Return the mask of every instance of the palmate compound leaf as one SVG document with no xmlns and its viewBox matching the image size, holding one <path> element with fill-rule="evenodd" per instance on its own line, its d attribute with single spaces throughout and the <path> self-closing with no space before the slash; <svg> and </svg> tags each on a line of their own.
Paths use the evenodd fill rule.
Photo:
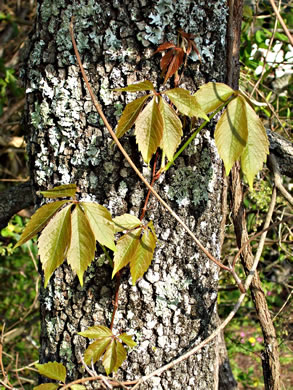
<svg viewBox="0 0 293 390">
<path fill-rule="evenodd" d="M 156 97 L 154 97 L 146 106 L 140 114 L 136 120 L 135 125 L 135 131 L 136 141 L 138 145 L 139 150 L 142 154 L 143 159 L 148 164 L 152 156 L 160 145 L 163 133 L 163 122 Z"/>
<path fill-rule="evenodd" d="M 38 233 L 42 230 L 47 223 L 62 206 L 69 202 L 66 200 L 61 200 L 63 201 L 58 201 L 47 204 L 41 207 L 35 212 L 26 226 L 19 240 L 15 246 L 15 248 L 23 244 L 32 238 Z"/>
<path fill-rule="evenodd" d="M 78 204 L 77 204 L 71 216 L 71 237 L 70 246 L 67 255 L 67 261 L 71 267 L 76 273 L 79 279 L 81 286 L 83 286 L 83 275 L 87 268 L 94 258 L 96 246 L 96 242 L 95 238 L 88 221 L 85 215 Z"/>
<path fill-rule="evenodd" d="M 34 390 L 55 390 L 59 388 L 60 386 L 55 383 L 44 383 L 46 384 L 42 384 L 37 386 L 32 389 Z"/>
<path fill-rule="evenodd" d="M 230 102 L 216 125 L 215 134 L 215 141 L 220 156 L 224 163 L 227 176 L 228 175 L 233 165 L 243 152 L 247 142 L 248 134 L 246 114 L 245 101 L 242 96 L 238 96 Z"/>
<path fill-rule="evenodd" d="M 209 113 L 215 110 L 228 100 L 233 94 L 234 90 L 227 85 L 223 83 L 210 82 L 200 87 L 198 91 L 193 95 L 197 100 L 201 108 L 205 113 Z"/>
<path fill-rule="evenodd" d="M 65 384 L 66 374 L 66 369 L 62 363 L 54 362 L 47 362 L 49 363 L 41 364 L 35 364 L 36 367 L 40 375 L 42 375 L 48 377 L 48 378 L 60 381 Z"/>
<path fill-rule="evenodd" d="M 76 193 L 77 189 L 77 188 L 76 184 L 66 184 L 68 185 L 63 185 L 55 187 L 50 190 L 44 191 L 40 191 L 40 195 L 41 194 L 46 198 L 51 198 L 70 197 L 74 197 Z"/>
<path fill-rule="evenodd" d="M 159 108 L 162 116 L 163 122 L 163 135 L 161 143 L 161 147 L 167 157 L 169 161 L 171 161 L 178 146 L 181 140 L 183 133 L 182 128 L 182 124 L 175 111 L 164 99 L 160 97 Z"/>
<path fill-rule="evenodd" d="M 116 251 L 116 247 L 114 241 L 114 227 L 111 215 L 108 210 L 104 207 L 96 203 L 90 202 L 81 202 L 80 204 L 82 207 L 89 222 L 90 227 L 94 234 L 95 238 L 100 244 L 104 245 L 113 251 Z"/>
<path fill-rule="evenodd" d="M 154 91 L 155 89 L 153 85 L 150 81 L 146 80 L 135 84 L 132 84 L 126 87 L 122 88 L 115 89 L 114 91 L 123 92 L 123 91 L 132 92 L 147 91 L 151 90 Z"/>
<path fill-rule="evenodd" d="M 117 138 L 121 137 L 132 127 L 136 120 L 145 102 L 149 97 L 151 95 L 146 95 L 136 99 L 128 104 L 126 106 L 119 121 L 118 120 L 118 125 L 116 130 L 116 134 Z"/>
<path fill-rule="evenodd" d="M 39 253 L 45 278 L 45 287 L 46 287 L 51 276 L 57 267 L 61 265 L 65 259 L 69 246 L 71 238 L 71 210 L 72 204 L 70 204 L 57 213 L 50 221 L 43 231 L 39 238 L 38 243 Z"/>
<path fill-rule="evenodd" d="M 168 96 L 171 101 L 177 108 L 182 114 L 191 117 L 199 117 L 204 119 L 209 121 L 209 119 L 203 110 L 195 97 L 191 95 L 189 91 L 182 88 L 176 88 L 163 92 Z"/>
<path fill-rule="evenodd" d="M 247 143 L 241 156 L 241 168 L 247 179 L 251 189 L 253 186 L 253 181 L 255 176 L 257 172 L 261 170 L 268 154 L 269 154 L 269 143 L 266 131 L 261 120 L 245 99 L 244 104 L 245 104 L 246 120 L 247 120 L 248 136 Z"/>
<path fill-rule="evenodd" d="M 115 233 L 121 232 L 125 230 L 131 230 L 141 225 L 141 221 L 136 217 L 133 215 L 126 213 L 122 215 L 114 218 L 113 220 L 115 231 Z"/>
</svg>

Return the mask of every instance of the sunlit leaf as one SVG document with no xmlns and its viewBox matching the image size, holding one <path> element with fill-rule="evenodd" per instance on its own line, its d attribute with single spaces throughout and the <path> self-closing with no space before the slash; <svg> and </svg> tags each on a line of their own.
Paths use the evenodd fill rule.
<svg viewBox="0 0 293 390">
<path fill-rule="evenodd" d="M 68 185 L 63 185 L 55 187 L 50 190 L 44 191 L 40 191 L 40 195 L 41 194 L 46 198 L 51 198 L 70 197 L 74 197 L 76 193 L 77 189 L 77 188 L 76 184 L 66 184 Z"/>
<path fill-rule="evenodd" d="M 133 125 L 139 114 L 145 102 L 149 97 L 151 95 L 146 95 L 137 99 L 126 105 L 126 106 L 119 121 L 118 120 L 118 125 L 116 130 L 116 134 L 117 138 L 119 138 L 123 136 Z"/>
<path fill-rule="evenodd" d="M 163 124 L 162 117 L 159 110 L 157 101 L 155 96 L 147 105 L 144 109 L 139 115 L 135 123 L 135 128 L 136 142 L 145 162 L 148 164 L 152 156 L 156 151 L 160 144 L 163 132 Z"/>
<path fill-rule="evenodd" d="M 191 95 L 189 91 L 182 88 L 175 88 L 170 90 L 163 92 L 168 96 L 171 101 L 177 108 L 182 114 L 191 117 L 199 117 L 208 120 L 208 117 L 202 109 L 195 97 Z"/>
<path fill-rule="evenodd" d="M 268 154 L 269 154 L 269 143 L 265 128 L 261 120 L 254 111 L 249 104 L 245 101 L 246 118 L 247 120 L 248 134 L 247 143 L 243 152 L 241 156 L 241 167 L 243 172 L 247 178 L 250 188 L 252 188 L 255 175 L 261 170 Z"/>
<path fill-rule="evenodd" d="M 243 152 L 247 142 L 248 132 L 244 97 L 239 96 L 231 101 L 222 115 L 216 126 L 215 133 L 215 141 L 220 156 L 224 163 L 227 176 L 228 175 L 233 165 Z"/>
<path fill-rule="evenodd" d="M 115 231 L 116 232 L 121 232 L 125 230 L 130 230 L 135 228 L 141 225 L 141 221 L 136 217 L 133 215 L 127 213 L 120 216 L 114 218 L 113 220 Z"/>
<path fill-rule="evenodd" d="M 150 81 L 146 80 L 136 84 L 132 84 L 126 87 L 122 88 L 115 89 L 114 91 L 118 91 L 123 92 L 121 91 L 133 92 L 155 90 L 153 85 Z"/>
<path fill-rule="evenodd" d="M 71 240 L 69 249 L 67 255 L 67 261 L 76 273 L 79 279 L 81 286 L 83 286 L 83 275 L 85 271 L 94 258 L 96 246 L 96 241 L 93 233 L 89 224 L 88 220 L 83 212 L 77 204 L 71 216 Z"/>
<path fill-rule="evenodd" d="M 183 135 L 182 124 L 176 113 L 172 107 L 162 98 L 160 98 L 159 108 L 162 116 L 163 122 L 163 135 L 162 139 L 161 146 L 167 157 L 169 161 L 171 161 Z"/>
<path fill-rule="evenodd" d="M 119 339 L 120 339 L 126 344 L 130 347 L 134 347 L 138 344 L 137 343 L 133 341 L 132 336 L 129 335 L 125 333 L 123 333 L 119 335 Z"/>
<path fill-rule="evenodd" d="M 153 233 L 149 229 L 145 229 L 143 235 L 140 240 L 134 256 L 130 257 L 130 268 L 132 279 L 133 286 L 139 278 L 142 277 L 149 267 L 153 258 L 154 251 L 156 244 L 156 238 Z"/>
<path fill-rule="evenodd" d="M 34 390 L 55 390 L 59 388 L 60 386 L 54 383 L 44 383 L 46 384 L 42 384 L 37 386 L 32 389 Z"/>
<path fill-rule="evenodd" d="M 107 336 L 109 337 L 101 338 L 96 340 L 91 344 L 89 346 L 86 350 L 84 354 L 84 360 L 87 365 L 91 364 L 91 360 L 94 363 L 99 360 L 104 353 L 107 347 L 112 340 L 112 337 Z"/>
<path fill-rule="evenodd" d="M 110 329 L 105 326 L 97 325 L 99 326 L 94 326 L 89 328 L 85 331 L 79 332 L 78 334 L 88 338 L 93 338 L 93 339 L 97 338 L 102 338 L 112 336 L 112 332 Z"/>
<path fill-rule="evenodd" d="M 70 389 L 73 390 L 86 390 L 86 387 L 82 385 L 76 384 L 74 384 L 70 386 Z"/>
<path fill-rule="evenodd" d="M 113 371 L 116 365 L 117 359 L 117 346 L 116 348 L 117 341 L 114 339 L 112 339 L 110 343 L 107 347 L 105 354 L 104 354 L 102 362 L 103 362 L 103 365 L 108 376 Z"/>
<path fill-rule="evenodd" d="M 112 277 L 121 269 L 127 265 L 131 260 L 131 259 L 136 257 L 136 253 L 140 242 L 140 235 L 143 228 L 138 228 L 124 235 L 118 240 L 117 245 L 117 251 L 115 252 L 113 261 L 114 263 L 114 267 Z"/>
<path fill-rule="evenodd" d="M 69 201 L 63 199 L 62 201 L 58 201 L 47 204 L 38 209 L 33 215 L 28 223 L 25 228 L 19 240 L 15 246 L 15 248 L 23 244 L 35 236 L 39 232 L 43 229 L 46 224 L 61 207 Z"/>
<path fill-rule="evenodd" d="M 36 367 L 39 373 L 40 374 L 49 378 L 52 379 L 60 381 L 65 384 L 66 374 L 66 369 L 62 363 L 54 362 L 47 362 L 49 363 L 41 364 L 35 364 Z"/>
<path fill-rule="evenodd" d="M 61 265 L 65 259 L 69 247 L 71 236 L 71 210 L 72 204 L 67 206 L 55 215 L 43 231 L 38 241 L 38 245 L 40 258 L 44 272 L 45 280 L 45 287 L 46 287 L 51 276 L 57 267 Z"/>
<path fill-rule="evenodd" d="M 104 245 L 113 251 L 117 250 L 116 249 L 114 241 L 114 227 L 112 221 L 111 215 L 108 210 L 104 207 L 96 203 L 92 202 L 80 202 L 81 205 L 88 219 L 91 228 L 94 234 L 95 238 L 100 244 Z"/>
<path fill-rule="evenodd" d="M 116 339 L 115 341 L 116 353 L 116 360 L 115 365 L 113 369 L 114 372 L 116 372 L 122 364 L 126 358 L 127 354 L 126 350 L 125 349 L 121 343 Z"/>
<path fill-rule="evenodd" d="M 185 53 L 184 52 L 182 48 L 177 48 L 177 47 L 173 49 L 172 49 L 168 52 L 165 55 L 162 59 L 160 64 L 163 74 L 166 72 L 164 80 L 164 84 L 166 83 L 168 79 L 172 77 L 178 70 L 183 63 Z"/>
<path fill-rule="evenodd" d="M 198 91 L 193 95 L 199 103 L 202 110 L 206 113 L 211 112 L 215 110 L 230 98 L 230 96 L 234 94 L 234 90 L 227 85 L 223 83 L 210 82 L 200 87 Z"/>
</svg>

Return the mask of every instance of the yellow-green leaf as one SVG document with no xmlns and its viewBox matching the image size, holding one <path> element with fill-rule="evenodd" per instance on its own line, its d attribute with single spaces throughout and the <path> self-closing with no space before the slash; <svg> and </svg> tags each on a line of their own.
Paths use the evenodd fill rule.
<svg viewBox="0 0 293 390">
<path fill-rule="evenodd" d="M 117 138 L 119 138 L 123 136 L 133 125 L 137 118 L 145 102 L 150 95 L 146 95 L 137 99 L 126 105 L 121 117 L 118 122 L 118 125 L 116 130 L 116 134 Z"/>
<path fill-rule="evenodd" d="M 91 344 L 89 346 L 86 350 L 84 354 L 84 358 L 85 362 L 87 365 L 91 364 L 91 360 L 94 363 L 100 359 L 100 358 L 104 353 L 107 347 L 112 340 L 112 338 L 111 337 L 107 337 L 105 338 L 101 338 L 96 340 Z"/>
<path fill-rule="evenodd" d="M 49 378 L 52 379 L 60 381 L 65 384 L 66 374 L 66 369 L 62 363 L 54 362 L 47 362 L 49 363 L 41 364 L 35 364 L 36 367 L 39 373 L 40 374 Z"/>
<path fill-rule="evenodd" d="M 143 158 L 146 163 L 150 163 L 149 162 L 152 156 L 156 151 L 160 144 L 163 132 L 163 122 L 161 114 L 155 96 L 147 105 L 144 109 L 139 115 L 135 123 L 135 131 L 136 141 L 138 145 L 139 150 L 142 154 Z"/>
<path fill-rule="evenodd" d="M 45 277 L 45 287 L 46 287 L 51 276 L 57 267 L 62 264 L 67 254 L 71 238 L 71 209 L 72 205 L 68 205 L 54 216 L 50 221 L 43 231 L 38 241 L 38 245 L 40 258 Z"/>
<path fill-rule="evenodd" d="M 247 143 L 242 155 L 241 156 L 241 167 L 243 172 L 247 178 L 250 188 L 254 187 L 253 186 L 253 181 L 255 176 L 257 172 L 261 170 L 268 154 L 269 154 L 269 143 L 266 131 L 261 120 L 254 111 L 249 104 L 245 100 L 246 119 L 247 117 L 248 136 Z"/>
<path fill-rule="evenodd" d="M 86 387 L 82 385 L 76 384 L 72 385 L 70 387 L 71 390 L 86 390 Z"/>
<path fill-rule="evenodd" d="M 198 91 L 193 95 L 197 100 L 200 106 L 205 113 L 211 112 L 215 110 L 220 106 L 227 101 L 234 92 L 234 90 L 227 85 L 223 83 L 208 82 L 210 83 L 202 85 Z"/>
<path fill-rule="evenodd" d="M 94 326 L 87 329 L 86 331 L 80 332 L 78 334 L 88 338 L 98 339 L 107 337 L 111 337 L 113 334 L 111 330 L 105 326 L 97 325 L 99 326 Z"/>
<path fill-rule="evenodd" d="M 108 375 L 113 371 L 116 365 L 117 359 L 117 350 L 116 346 L 117 342 L 115 339 L 112 339 L 110 343 L 108 345 L 102 361 L 104 367 L 107 374 Z"/>
<path fill-rule="evenodd" d="M 81 205 L 89 222 L 91 228 L 94 234 L 95 238 L 100 244 L 104 245 L 113 251 L 116 251 L 114 240 L 114 226 L 112 220 L 111 215 L 108 210 L 104 207 L 96 203 L 82 202 Z"/>
<path fill-rule="evenodd" d="M 76 193 L 77 189 L 77 188 L 76 184 L 68 184 L 66 185 L 56 186 L 50 190 L 44 191 L 40 191 L 40 195 L 41 194 L 46 198 L 51 198 L 70 197 L 74 197 Z"/>
<path fill-rule="evenodd" d="M 132 84 L 126 87 L 122 88 L 114 89 L 114 91 L 120 91 L 120 92 L 124 91 L 131 92 L 146 91 L 151 90 L 155 90 L 153 84 L 149 81 L 146 80 L 135 84 Z"/>
<path fill-rule="evenodd" d="M 129 335 L 125 333 L 123 333 L 119 335 L 119 339 L 120 339 L 126 344 L 130 347 L 134 347 L 138 344 L 137 343 L 133 341 L 132 336 Z"/>
<path fill-rule="evenodd" d="M 241 155 L 246 145 L 248 136 L 247 122 L 246 117 L 245 102 L 243 96 L 239 96 L 230 102 L 216 125 L 215 134 L 215 141 L 220 156 L 224 162 L 226 173 L 228 175 L 234 163 Z"/>
<path fill-rule="evenodd" d="M 117 251 L 115 252 L 113 261 L 114 263 L 114 267 L 112 277 L 121 269 L 127 265 L 131 260 L 131 259 L 136 257 L 137 249 L 140 243 L 140 236 L 142 229 L 138 228 L 124 235 L 118 240 L 117 245 Z"/>
<path fill-rule="evenodd" d="M 174 109 L 162 98 L 160 98 L 159 108 L 162 116 L 163 122 L 163 135 L 161 143 L 161 147 L 165 153 L 169 161 L 171 161 L 178 146 L 181 140 L 183 133 L 182 128 L 182 124 Z"/>
<path fill-rule="evenodd" d="M 116 232 L 121 232 L 125 230 L 131 230 L 141 225 L 141 221 L 136 217 L 133 215 L 127 213 L 120 216 L 114 218 L 113 220 L 115 231 Z"/>
<path fill-rule="evenodd" d="M 78 204 L 77 204 L 71 216 L 71 240 L 69 249 L 67 255 L 67 261 L 71 267 L 76 273 L 79 279 L 81 286 L 83 286 L 83 275 L 85 271 L 94 258 L 96 246 L 96 241 L 93 233 L 89 224 L 88 220 Z"/>
<path fill-rule="evenodd" d="M 113 369 L 114 372 L 116 372 L 122 364 L 126 358 L 127 354 L 125 349 L 121 343 L 119 341 L 115 340 L 116 348 L 116 361 L 115 365 Z"/>
<path fill-rule="evenodd" d="M 32 389 L 34 390 L 55 390 L 59 388 L 60 386 L 54 383 L 44 383 L 46 384 L 42 384 L 37 386 Z"/>
<path fill-rule="evenodd" d="M 191 117 L 199 117 L 208 120 L 210 120 L 202 109 L 195 97 L 191 95 L 189 91 L 182 88 L 174 88 L 163 93 L 168 96 L 171 101 L 177 108 L 182 114 Z"/>
<path fill-rule="evenodd" d="M 133 286 L 136 282 L 145 272 L 146 272 L 150 265 L 153 258 L 154 251 L 156 244 L 156 238 L 150 229 L 145 229 L 138 246 L 135 252 L 135 255 L 130 258 L 130 268 L 132 279 Z"/>
<path fill-rule="evenodd" d="M 63 199 L 62 201 L 58 201 L 47 204 L 41 207 L 35 212 L 26 226 L 19 240 L 15 246 L 15 248 L 23 244 L 35 236 L 39 232 L 43 229 L 46 224 L 61 207 L 69 201 Z"/>
</svg>

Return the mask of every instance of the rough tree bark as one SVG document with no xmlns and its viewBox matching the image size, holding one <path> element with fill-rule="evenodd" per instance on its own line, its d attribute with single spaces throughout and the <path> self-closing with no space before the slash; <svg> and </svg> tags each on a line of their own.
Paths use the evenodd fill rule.
<svg viewBox="0 0 293 390">
<path fill-rule="evenodd" d="M 86 0 L 39 0 L 36 25 L 28 47 L 25 74 L 27 93 L 27 136 L 31 173 L 35 190 L 46 189 L 58 184 L 77 183 L 83 199 L 94 200 L 107 207 L 114 216 L 129 212 L 139 216 L 147 192 L 144 186 L 135 176 L 117 149 L 111 145 L 112 141 L 96 113 L 79 73 L 69 34 L 70 17 L 75 16 L 75 32 L 83 63 L 91 83 L 111 124 L 114 128 L 123 106 L 134 97 L 117 95 L 110 90 L 144 79 L 152 80 L 159 88 L 162 84 L 159 67 L 159 56 L 151 57 L 153 50 L 164 41 L 176 41 L 176 32 L 180 28 L 187 32 L 196 34 L 196 41 L 202 56 L 201 65 L 195 57 L 186 70 L 182 85 L 193 92 L 202 84 L 209 81 L 226 82 L 226 42 L 228 11 L 226 2 L 222 0 L 199 1 L 145 0 L 108 1 Z M 139 346 L 128 354 L 127 360 L 118 372 L 118 379 L 132 379 L 144 375 L 168 362 L 208 336 L 217 324 L 216 306 L 219 269 L 199 251 L 184 231 L 152 197 L 145 218 L 153 220 L 159 240 L 152 265 L 144 277 L 133 287 L 130 282 L 128 270 L 123 271 L 118 310 L 114 327 L 135 334 Z M 97 258 L 86 274 L 83 289 L 66 264 L 57 269 L 47 288 L 41 290 L 41 341 L 40 362 L 61 361 L 67 366 L 69 380 L 82 376 L 84 371 L 79 357 L 86 347 L 86 340 L 76 333 L 95 324 L 110 325 L 115 282 L 111 280 L 111 268 L 98 248 Z M 219 259 L 220 252 L 222 185 L 222 164 L 215 147 L 211 128 L 200 135 L 155 186 L 161 195 L 187 223 L 211 253 Z M 183 389 L 217 389 L 219 366 L 217 339 L 193 357 L 144 385 L 144 389 Z M 150 169 L 142 164 L 133 136 L 123 138 L 124 146 L 146 177 L 150 179 Z M 100 388 L 92 383 L 88 388 Z"/>
</svg>

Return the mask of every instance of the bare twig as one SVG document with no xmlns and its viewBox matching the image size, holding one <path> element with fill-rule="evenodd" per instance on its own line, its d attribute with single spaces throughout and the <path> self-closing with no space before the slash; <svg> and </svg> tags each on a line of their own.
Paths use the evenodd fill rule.
<svg viewBox="0 0 293 390">
<path fill-rule="evenodd" d="M 268 165 L 272 172 L 274 177 L 274 181 L 277 188 L 288 202 L 289 202 L 292 207 L 293 205 L 293 198 L 290 194 L 285 188 L 282 183 L 282 177 L 281 177 L 277 161 L 274 155 L 271 153 L 268 157 Z"/>
<path fill-rule="evenodd" d="M 288 38 L 291 45 L 292 47 L 293 45 L 293 38 L 284 21 L 278 9 L 275 4 L 274 0 L 270 0 L 270 2 L 275 13 L 284 31 Z"/>
</svg>

